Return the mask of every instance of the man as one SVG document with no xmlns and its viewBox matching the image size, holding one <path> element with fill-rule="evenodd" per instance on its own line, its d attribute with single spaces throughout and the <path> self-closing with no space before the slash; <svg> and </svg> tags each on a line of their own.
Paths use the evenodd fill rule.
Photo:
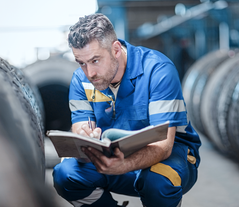
<svg viewBox="0 0 239 207">
<path fill-rule="evenodd" d="M 137 130 L 150 125 L 156 125 L 170 120 L 167 138 L 163 141 L 150 144 L 126 158 L 117 147 L 114 151 L 114 156 L 108 158 L 94 148 L 81 148 L 92 162 L 83 163 L 74 158 L 66 159 L 55 167 L 53 174 L 55 188 L 60 195 L 75 206 L 117 207 L 117 203 L 111 196 L 110 192 L 140 197 L 143 205 L 148 207 L 169 206 L 177 206 L 180 202 L 183 194 L 187 192 L 194 184 L 197 178 L 197 170 L 200 160 L 198 150 L 201 144 L 198 136 L 188 121 L 178 74 L 172 62 L 160 52 L 141 47 L 135 47 L 122 40 L 118 40 L 112 25 L 108 18 L 101 14 L 94 14 L 80 18 L 76 24 L 71 27 L 68 40 L 76 60 L 81 67 L 74 72 L 71 84 L 69 97 L 72 114 L 72 131 L 79 134 L 99 138 L 102 131 L 111 128 L 116 128 L 128 130 Z M 92 131 L 88 124 L 88 116 L 92 121 Z"/>
</svg>

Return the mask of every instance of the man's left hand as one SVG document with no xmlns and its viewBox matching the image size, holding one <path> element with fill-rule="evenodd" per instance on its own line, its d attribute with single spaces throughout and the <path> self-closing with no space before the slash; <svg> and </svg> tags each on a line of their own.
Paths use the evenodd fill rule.
<svg viewBox="0 0 239 207">
<path fill-rule="evenodd" d="M 104 174 L 114 175 L 118 175 L 123 174 L 127 172 L 127 169 L 124 157 L 124 154 L 117 148 L 114 149 L 114 156 L 110 157 L 111 158 L 106 157 L 103 153 L 91 147 L 82 147 L 82 149 L 84 152 L 95 166 L 98 172 Z"/>
</svg>

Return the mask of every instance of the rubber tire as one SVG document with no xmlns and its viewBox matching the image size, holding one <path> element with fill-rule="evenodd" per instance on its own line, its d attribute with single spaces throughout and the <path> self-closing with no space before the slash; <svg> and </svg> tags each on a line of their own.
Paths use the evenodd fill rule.
<svg viewBox="0 0 239 207">
<path fill-rule="evenodd" d="M 213 142 L 217 148 L 221 151 L 226 154 L 231 153 L 228 149 L 231 145 L 227 138 L 225 137 L 221 138 L 221 135 L 219 130 L 218 121 L 218 112 L 219 98 L 221 94 L 221 91 L 228 81 L 230 81 L 230 73 L 233 73 L 233 70 L 238 62 L 239 55 L 238 54 L 234 57 L 229 59 L 222 64 L 220 66 L 217 70 L 217 71 L 210 80 L 205 89 L 205 91 L 202 97 L 201 112 L 202 121 L 206 134 Z M 229 93 L 229 97 L 230 99 L 230 95 Z"/>
<path fill-rule="evenodd" d="M 54 194 L 52 189 L 45 185 L 45 183 L 39 177 L 34 169 L 34 165 L 28 165 L 32 163 L 31 162 L 31 151 L 27 150 L 28 141 L 24 139 L 24 133 L 17 136 L 20 141 L 21 139 L 21 145 L 25 145 L 25 154 L 23 154 L 22 148 L 17 145 L 18 141 L 15 136 L 10 138 L 14 139 L 10 141 L 9 133 L 0 124 L 0 163 L 1 161 L 0 170 L 0 181 L 1 185 L 0 202 L 0 206 L 15 207 L 21 207 L 25 206 L 38 207 L 60 207 L 57 202 L 54 198 Z M 10 126 L 14 127 L 14 133 L 19 133 L 17 124 L 13 124 L 11 119 L 11 124 Z M 14 144 L 14 140 L 17 142 Z M 2 82 L 2 77 L 0 79 Z"/>
<path fill-rule="evenodd" d="M 0 80 L 1 84 L 0 93 L 0 159 L 1 163 L 0 168 L 0 181 L 1 185 L 0 202 L 0 206 L 6 206 L 10 207 L 21 206 L 48 207 L 56 206 L 60 207 L 59 202 L 54 199 L 54 194 L 52 189 L 45 185 L 44 180 L 45 169 L 44 164 L 43 132 L 42 134 L 43 125 L 40 121 L 40 111 L 34 95 L 34 89 L 29 86 L 22 72 L 10 65 L 4 60 L 0 58 Z"/>
<path fill-rule="evenodd" d="M 189 69 L 184 78 L 182 84 L 183 92 L 185 101 L 187 105 L 188 114 L 193 125 L 199 131 L 205 135 L 205 130 L 202 123 L 201 112 L 201 102 L 203 93 L 206 86 L 213 74 L 217 69 L 220 64 L 221 64 L 231 56 L 235 55 L 235 50 L 226 51 L 228 50 L 219 50 L 210 53 L 204 56 L 193 64 Z"/>
<path fill-rule="evenodd" d="M 0 113 L 1 115 L 0 124 L 6 132 L 8 138 L 12 145 L 17 145 L 28 167 L 34 171 L 42 180 L 44 180 L 45 170 L 44 142 L 44 131 L 41 114 L 41 111 L 35 98 L 34 93 L 28 83 L 27 83 L 23 74 L 20 70 L 11 66 L 4 60 L 0 58 L 0 70 L 1 82 L 0 80 L 2 86 L 0 90 Z"/>
<path fill-rule="evenodd" d="M 26 75 L 30 80 L 39 90 L 44 104 L 45 112 L 45 121 L 44 125 L 46 130 L 50 130 L 55 129 L 68 131 L 71 127 L 71 113 L 69 107 L 68 95 L 69 87 L 73 73 L 79 66 L 77 63 L 68 60 L 62 57 L 50 57 L 49 59 L 42 61 L 38 61 L 30 65 L 23 69 L 23 70 Z"/>
<path fill-rule="evenodd" d="M 231 119 L 229 112 L 230 109 L 232 104 L 233 94 L 236 86 L 239 81 L 239 68 L 237 63 L 230 71 L 230 73 L 229 73 L 224 81 L 224 85 L 221 89 L 220 95 L 218 100 L 217 113 L 218 128 L 220 135 L 220 137 L 226 151 L 228 151 L 228 154 L 234 156 L 239 153 L 239 151 L 235 151 L 234 144 L 232 140 L 229 136 L 227 125 L 229 119 Z M 233 131 L 237 130 L 238 129 L 234 128 Z M 232 137 L 233 139 L 236 137 Z M 236 110 L 235 113 L 237 113 Z M 238 62 L 239 64 L 239 59 Z"/>
<path fill-rule="evenodd" d="M 239 122 L 239 81 L 238 81 L 234 88 L 232 95 L 231 103 L 229 109 L 227 123 L 226 122 L 227 132 L 228 136 L 231 143 L 233 155 L 235 159 L 239 162 Z"/>
</svg>

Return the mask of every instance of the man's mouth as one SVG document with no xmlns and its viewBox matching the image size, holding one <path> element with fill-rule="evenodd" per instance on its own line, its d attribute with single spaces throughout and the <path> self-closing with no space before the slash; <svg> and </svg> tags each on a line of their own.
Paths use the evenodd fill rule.
<svg viewBox="0 0 239 207">
<path fill-rule="evenodd" d="M 90 81 L 94 82 L 93 83 L 100 81 L 100 79 L 94 79 Z"/>
</svg>

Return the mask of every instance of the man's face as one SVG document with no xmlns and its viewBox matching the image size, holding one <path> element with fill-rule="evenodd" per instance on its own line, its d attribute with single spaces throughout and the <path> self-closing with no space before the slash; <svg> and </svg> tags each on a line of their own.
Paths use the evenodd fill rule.
<svg viewBox="0 0 239 207">
<path fill-rule="evenodd" d="M 100 44 L 96 41 L 92 41 L 91 43 L 87 44 L 84 48 L 80 49 L 72 48 L 73 53 L 75 57 L 75 59 L 80 65 L 80 66 L 84 72 L 88 79 L 94 86 L 97 90 L 103 90 L 107 88 L 112 81 L 116 75 L 118 70 L 119 65 L 118 61 L 112 54 L 112 52 L 107 50 L 107 49 L 100 47 Z"/>
</svg>

